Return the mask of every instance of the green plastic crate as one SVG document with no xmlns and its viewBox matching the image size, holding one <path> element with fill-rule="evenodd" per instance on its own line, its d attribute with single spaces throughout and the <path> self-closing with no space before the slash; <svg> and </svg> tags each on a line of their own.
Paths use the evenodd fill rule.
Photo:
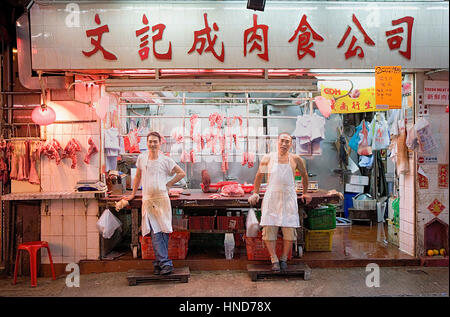
<svg viewBox="0 0 450 317">
<path fill-rule="evenodd" d="M 321 208 L 309 210 L 307 213 L 307 217 L 305 223 L 306 228 L 310 230 L 328 230 L 336 228 L 336 208 L 332 205 L 326 205 Z"/>
</svg>

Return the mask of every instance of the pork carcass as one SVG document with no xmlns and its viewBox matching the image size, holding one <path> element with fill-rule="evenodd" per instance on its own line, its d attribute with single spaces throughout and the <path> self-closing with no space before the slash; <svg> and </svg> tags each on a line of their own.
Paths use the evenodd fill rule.
<svg viewBox="0 0 450 317">
<path fill-rule="evenodd" d="M 224 152 L 223 154 L 222 152 L 222 161 L 221 168 L 223 173 L 227 173 L 225 172 L 229 169 L 228 162 L 228 154 Z"/>
<path fill-rule="evenodd" d="M 213 128 L 216 123 L 217 119 L 217 115 L 219 114 L 216 113 L 212 113 L 212 115 L 211 113 L 209 117 L 210 127 L 210 134 L 213 135 Z"/>
<path fill-rule="evenodd" d="M 246 152 L 244 152 L 242 156 L 242 166 L 243 166 L 247 165 L 248 161 L 248 153 Z"/>
<path fill-rule="evenodd" d="M 195 163 L 196 159 L 195 157 L 195 153 L 193 149 L 192 149 L 189 154 L 190 161 L 191 163 Z"/>
<path fill-rule="evenodd" d="M 238 119 L 240 128 L 240 134 L 242 137 L 243 133 L 242 127 L 243 121 L 242 116 L 234 116 L 233 121 L 233 126 L 234 124 L 236 119 Z"/>
<path fill-rule="evenodd" d="M 197 114 L 193 114 L 190 118 L 190 122 L 191 126 L 190 127 L 190 136 L 192 140 L 193 138 L 193 136 L 195 125 L 196 124 L 198 120 L 198 116 Z"/>
<path fill-rule="evenodd" d="M 30 163 L 29 182 L 32 184 L 40 184 L 40 180 L 36 169 L 36 164 L 38 160 L 39 156 L 39 149 L 41 145 L 41 143 L 40 142 L 30 143 Z"/>
<path fill-rule="evenodd" d="M 248 162 L 248 168 L 253 168 L 254 164 L 255 157 L 255 153 L 252 152 L 248 152 L 247 158 Z"/>
<path fill-rule="evenodd" d="M 11 180 L 15 180 L 17 179 L 18 167 L 18 159 L 17 155 L 16 146 L 15 144 L 11 142 L 9 145 L 8 149 L 10 162 L 10 178 Z"/>
<path fill-rule="evenodd" d="M 7 166 L 6 161 L 5 163 L 4 157 L 1 157 L 0 160 L 0 179 L 3 183 L 4 184 L 6 183 L 8 179 Z"/>
<path fill-rule="evenodd" d="M 91 136 L 88 140 L 89 149 L 88 150 L 86 155 L 84 159 L 84 161 L 86 164 L 90 164 L 90 160 L 93 154 L 97 153 L 98 151 L 98 149 L 93 140 Z"/>
<path fill-rule="evenodd" d="M 244 191 L 240 184 L 233 184 L 229 185 L 226 185 L 222 187 L 221 191 L 221 195 L 229 197 L 231 196 L 234 197 L 240 197 L 244 196 Z"/>
<path fill-rule="evenodd" d="M 190 162 L 190 155 L 185 151 L 183 151 L 180 159 L 181 162 L 184 163 Z"/>
</svg>

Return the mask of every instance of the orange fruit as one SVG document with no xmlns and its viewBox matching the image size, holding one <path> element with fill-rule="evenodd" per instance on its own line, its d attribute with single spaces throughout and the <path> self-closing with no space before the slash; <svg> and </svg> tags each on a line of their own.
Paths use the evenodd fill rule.
<svg viewBox="0 0 450 317">
<path fill-rule="evenodd" d="M 439 251 L 436 249 L 433 250 L 434 254 L 435 255 L 439 255 Z"/>
<path fill-rule="evenodd" d="M 445 249 L 443 248 L 442 247 L 439 251 L 440 255 L 444 256 L 445 254 Z"/>
<path fill-rule="evenodd" d="M 434 254 L 433 250 L 429 249 L 427 252 L 428 257 L 429 256 L 433 256 Z"/>
</svg>

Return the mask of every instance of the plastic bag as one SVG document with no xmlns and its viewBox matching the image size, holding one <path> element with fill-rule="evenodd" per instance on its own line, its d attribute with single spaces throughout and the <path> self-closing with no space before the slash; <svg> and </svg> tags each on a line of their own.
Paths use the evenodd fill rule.
<svg viewBox="0 0 450 317">
<path fill-rule="evenodd" d="M 369 145 L 368 140 L 368 131 L 365 124 L 365 122 L 363 119 L 362 131 L 361 129 L 360 138 L 361 140 L 358 146 L 358 152 L 357 150 L 358 155 L 361 155 L 368 156 L 372 155 L 372 149 Z"/>
<path fill-rule="evenodd" d="M 120 220 L 112 214 L 112 212 L 108 209 L 106 209 L 102 214 L 98 221 L 97 222 L 97 228 L 101 234 L 102 234 L 103 238 L 108 239 L 112 237 L 117 228 L 120 228 L 122 224 Z"/>
<path fill-rule="evenodd" d="M 373 139 L 372 144 L 372 149 L 375 150 L 387 149 L 390 143 L 390 138 L 388 130 L 388 126 L 387 122 L 384 118 L 383 115 L 380 120 L 375 122 Z"/>
<path fill-rule="evenodd" d="M 421 117 L 415 125 L 415 129 L 418 140 L 419 146 L 419 150 L 422 152 L 426 152 L 430 151 L 438 146 L 438 145 L 433 136 L 431 126 L 427 120 Z"/>
<path fill-rule="evenodd" d="M 407 130 L 406 147 L 411 150 L 416 150 L 419 146 L 418 140 L 414 125 Z"/>
<path fill-rule="evenodd" d="M 363 121 L 356 127 L 354 135 L 352 137 L 349 142 L 349 147 L 355 152 L 359 151 L 358 150 L 358 145 L 360 142 L 360 133 L 362 129 L 362 125 L 367 123 L 364 122 L 366 121 Z"/>
<path fill-rule="evenodd" d="M 257 237 L 258 233 L 260 229 L 259 223 L 256 216 L 255 212 L 253 208 L 250 208 L 247 215 L 246 224 L 246 236 L 249 237 Z"/>
</svg>

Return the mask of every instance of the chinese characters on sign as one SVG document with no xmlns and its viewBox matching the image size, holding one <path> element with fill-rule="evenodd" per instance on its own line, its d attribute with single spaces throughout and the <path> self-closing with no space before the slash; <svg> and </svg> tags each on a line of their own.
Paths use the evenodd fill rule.
<svg viewBox="0 0 450 317">
<path fill-rule="evenodd" d="M 211 53 L 218 61 L 225 63 L 225 43 L 219 40 L 221 30 L 215 21 L 210 28 L 207 13 L 203 13 L 204 28 L 193 31 L 193 43 L 187 54 L 191 54 L 195 52 L 200 55 L 204 53 Z M 290 37 L 286 36 L 286 43 L 298 42 L 296 51 L 298 60 L 302 60 L 308 55 L 314 59 L 319 52 L 314 47 L 315 42 L 326 42 L 325 38 L 308 22 L 308 16 L 303 14 L 297 27 Z M 269 26 L 264 24 L 258 24 L 258 15 L 253 13 L 253 25 L 243 31 L 243 56 L 245 57 L 254 51 L 258 52 L 257 56 L 262 60 L 269 61 Z M 385 32 L 387 39 L 388 46 L 391 51 L 396 50 L 405 58 L 410 60 L 412 52 L 411 46 L 414 17 L 406 16 L 392 21 L 392 25 L 399 27 Z M 363 38 L 365 44 L 369 46 L 375 46 L 375 43 L 356 16 L 352 13 L 352 19 L 355 29 L 348 25 L 344 34 L 337 45 L 338 50 L 346 44 L 347 48 L 344 54 L 346 60 L 358 56 L 361 60 L 365 56 L 362 44 L 358 45 L 358 36 Z M 103 47 L 101 43 L 103 34 L 110 31 L 108 25 L 105 24 L 94 29 L 86 30 L 86 37 L 91 37 L 92 51 L 81 51 L 85 56 L 90 57 L 99 51 L 103 54 L 105 60 L 117 60 L 117 56 Z M 142 14 L 142 21 L 143 27 L 135 31 L 135 35 L 140 41 L 138 52 L 141 61 L 148 59 L 150 50 L 149 39 L 150 25 L 146 14 Z M 151 37 L 153 52 L 156 59 L 172 60 L 172 42 L 169 41 L 168 50 L 164 54 L 156 51 L 156 42 L 162 40 L 166 24 L 160 23 L 151 26 L 151 32 L 156 33 Z M 402 33 L 407 35 L 406 50 L 400 50 L 403 40 Z M 101 25 L 99 14 L 95 14 L 95 24 Z M 406 33 L 402 25 L 406 23 Z M 357 103 L 351 106 L 358 107 Z M 351 34 L 351 39 L 347 40 Z"/>
<path fill-rule="evenodd" d="M 331 109 L 333 113 L 351 113 L 368 112 L 381 111 L 375 107 L 375 89 L 374 87 L 358 89 L 353 89 L 349 95 L 348 91 L 336 88 L 327 87 L 321 84 L 321 96 L 331 100 L 333 98 L 337 99 L 336 103 L 332 103 Z"/>
<path fill-rule="evenodd" d="M 359 46 L 354 47 L 357 41 L 357 37 L 353 36 L 349 46 L 345 54 L 345 58 L 347 59 L 356 55 L 359 49 L 358 57 L 360 58 L 364 58 L 364 53 L 363 49 Z M 364 41 L 367 45 L 374 46 L 375 46 L 375 42 L 371 39 L 363 28 L 361 24 L 354 14 L 352 16 L 352 20 L 364 37 Z M 339 48 L 342 47 L 350 33 L 352 29 L 349 25 L 344 35 L 339 43 L 337 47 Z"/>
<path fill-rule="evenodd" d="M 163 33 L 166 26 L 163 24 L 157 24 L 152 27 L 152 32 L 158 31 L 158 33 L 152 36 L 153 49 L 153 53 L 156 58 L 161 59 L 165 59 L 172 60 L 172 49 L 171 42 L 169 42 L 169 50 L 165 53 L 160 53 L 156 52 L 155 43 L 162 39 Z M 148 39 L 148 35 L 144 35 L 140 40 L 141 41 L 139 53 L 141 60 L 144 60 L 148 58 L 149 50 L 148 43 L 149 43 Z M 146 26 L 136 31 L 136 38 L 148 32 L 149 31 L 148 20 L 144 13 L 142 21 Z"/>
<path fill-rule="evenodd" d="M 376 100 L 377 110 L 388 107 L 390 109 L 401 109 L 402 103 L 402 79 L 401 66 L 376 66 L 375 69 L 375 78 Z"/>
<path fill-rule="evenodd" d="M 449 105 L 449 81 L 437 81 L 425 80 L 424 85 L 424 103 L 427 105 Z"/>
</svg>

